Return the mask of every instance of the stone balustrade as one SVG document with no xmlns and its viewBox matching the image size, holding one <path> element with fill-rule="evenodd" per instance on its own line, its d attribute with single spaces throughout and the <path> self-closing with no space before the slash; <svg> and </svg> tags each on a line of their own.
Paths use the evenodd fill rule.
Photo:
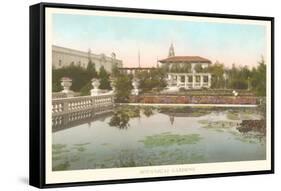
<svg viewBox="0 0 281 191">
<path fill-rule="evenodd" d="M 107 107 L 103 107 L 92 109 L 74 112 L 69 113 L 64 115 L 56 115 L 52 117 L 52 126 L 53 132 L 59 131 L 65 129 L 77 126 L 83 124 L 88 123 L 88 124 L 96 120 L 101 119 L 105 116 L 110 116 L 112 113 L 114 108 L 113 106 L 109 106 Z"/>
<path fill-rule="evenodd" d="M 103 107 L 112 106 L 114 105 L 114 96 L 113 94 L 111 95 L 107 95 L 87 96 L 83 96 L 67 98 L 56 99 L 52 99 L 52 114 L 53 116 L 60 115 L 68 114 L 68 113 L 92 109 Z"/>
</svg>

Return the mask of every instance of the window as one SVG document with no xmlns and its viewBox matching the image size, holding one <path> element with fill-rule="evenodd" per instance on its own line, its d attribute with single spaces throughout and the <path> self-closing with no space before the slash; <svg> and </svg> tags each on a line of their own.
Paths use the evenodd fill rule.
<svg viewBox="0 0 281 191">
<path fill-rule="evenodd" d="M 180 81 L 184 83 L 185 81 L 185 76 L 181 76 L 180 79 Z"/>
<path fill-rule="evenodd" d="M 192 76 L 188 76 L 188 82 L 191 82 L 189 83 L 193 82 L 193 77 Z"/>
<path fill-rule="evenodd" d="M 59 64 L 57 65 L 61 66 L 62 64 L 62 60 L 59 60 Z"/>
<path fill-rule="evenodd" d="M 203 78 L 203 82 L 206 83 L 208 82 L 208 76 L 204 76 Z"/>
<path fill-rule="evenodd" d="M 200 82 L 200 76 L 196 76 L 196 82 Z"/>
</svg>

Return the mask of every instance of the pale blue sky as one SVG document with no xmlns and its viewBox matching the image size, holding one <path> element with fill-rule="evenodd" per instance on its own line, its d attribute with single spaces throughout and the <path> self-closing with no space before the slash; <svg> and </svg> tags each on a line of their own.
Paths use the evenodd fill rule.
<svg viewBox="0 0 281 191">
<path fill-rule="evenodd" d="M 173 41 L 176 55 L 195 55 L 205 57 L 213 61 L 219 60 L 229 66 L 233 63 L 240 65 L 255 65 L 261 56 L 265 54 L 266 46 L 266 30 L 264 26 L 248 24 L 236 24 L 197 22 L 173 20 L 164 20 L 121 17 L 113 17 L 63 14 L 55 14 L 53 17 L 53 30 L 54 44 L 87 51 L 89 47 L 96 54 L 104 53 L 108 55 L 112 52 L 116 53 L 118 58 L 123 60 L 125 66 L 136 66 L 138 50 L 140 50 L 141 58 L 141 64 L 144 66 L 155 66 L 157 58 L 162 59 L 167 57 L 169 46 Z"/>
</svg>

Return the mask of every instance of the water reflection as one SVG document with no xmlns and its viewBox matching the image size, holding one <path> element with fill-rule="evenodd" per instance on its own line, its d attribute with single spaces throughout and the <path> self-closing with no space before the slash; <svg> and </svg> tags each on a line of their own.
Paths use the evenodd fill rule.
<svg viewBox="0 0 281 191">
<path fill-rule="evenodd" d="M 147 117 L 151 117 L 149 116 L 153 115 L 153 107 L 143 107 L 143 114 Z"/>
<path fill-rule="evenodd" d="M 107 118 L 112 115 L 114 109 L 111 105 L 110 107 L 105 107 L 87 110 L 69 113 L 68 114 L 58 115 L 52 116 L 52 131 L 55 132 L 74 127 L 78 126 L 82 124 L 88 124 L 89 127 L 91 127 L 92 122 L 97 121 L 103 121 Z"/>
<path fill-rule="evenodd" d="M 122 107 L 116 108 L 116 110 L 110 120 L 109 125 L 112 126 L 116 127 L 120 129 L 126 129 L 130 126 L 129 123 L 129 122 L 131 118 L 135 118 L 140 117 L 141 114 L 139 113 L 141 112 L 140 107 L 132 107 L 128 106 L 126 107 Z"/>
<path fill-rule="evenodd" d="M 120 129 L 127 129 L 129 127 L 129 123 L 128 123 L 130 119 L 129 114 L 124 111 L 120 110 L 116 112 L 115 112 L 111 118 L 109 124 L 110 126 L 114 126 L 119 128 Z"/>
<path fill-rule="evenodd" d="M 52 162 L 54 171 L 67 170 L 111 168 L 157 165 L 187 164 L 198 163 L 257 160 L 262 160 L 266 158 L 265 137 L 265 127 L 259 123 L 264 118 L 253 109 L 212 108 L 169 107 L 121 106 L 99 112 L 95 111 L 86 111 L 82 113 L 73 113 L 68 115 L 62 116 L 64 123 L 55 123 L 53 117 L 53 137 Z M 65 132 L 63 129 L 74 127 Z"/>
</svg>

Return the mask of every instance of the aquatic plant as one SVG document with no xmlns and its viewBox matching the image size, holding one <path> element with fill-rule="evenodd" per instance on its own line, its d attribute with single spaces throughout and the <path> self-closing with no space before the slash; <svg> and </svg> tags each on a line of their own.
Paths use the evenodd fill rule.
<svg viewBox="0 0 281 191">
<path fill-rule="evenodd" d="M 211 113 L 212 111 L 211 109 L 205 108 L 200 108 L 184 107 L 161 107 L 163 108 L 159 108 L 159 112 L 162 113 L 184 113 L 189 117 L 200 117 Z"/>
<path fill-rule="evenodd" d="M 255 118 L 254 111 L 249 109 L 237 110 L 232 109 L 227 112 L 227 118 L 230 120 L 248 120 L 253 119 Z"/>
<path fill-rule="evenodd" d="M 226 129 L 234 127 L 235 127 L 239 124 L 237 122 L 229 121 L 214 121 L 200 120 L 199 123 L 204 125 L 203 128 L 212 129 L 220 130 L 221 131 L 222 129 Z"/>
<path fill-rule="evenodd" d="M 68 147 L 64 144 L 53 144 L 52 147 L 52 155 L 60 155 L 64 153 L 71 152 L 67 149 L 65 148 Z"/>
<path fill-rule="evenodd" d="M 52 167 L 52 170 L 55 171 L 60 171 L 67 170 L 70 166 L 70 165 L 69 161 L 66 161 L 64 162 Z"/>
<path fill-rule="evenodd" d="M 52 150 L 52 154 L 54 155 L 58 155 L 69 152 L 71 151 L 64 149 L 60 149 L 58 150 Z"/>
<path fill-rule="evenodd" d="M 244 143 L 253 144 L 258 144 L 265 145 L 266 139 L 267 138 L 263 135 L 258 133 L 244 133 L 240 134 L 237 134 L 237 137 L 236 135 L 235 140 L 240 141 Z"/>
<path fill-rule="evenodd" d="M 67 146 L 64 144 L 53 144 L 52 147 L 53 150 L 59 150 L 64 148 Z"/>
<path fill-rule="evenodd" d="M 82 152 L 86 150 L 84 147 L 80 147 L 76 148 L 78 150 L 76 151 Z"/>
<path fill-rule="evenodd" d="M 105 146 L 112 146 L 112 144 L 110 143 L 103 143 L 100 145 Z"/>
<path fill-rule="evenodd" d="M 84 143 L 74 144 L 74 146 L 81 147 L 81 146 L 85 146 L 91 144 L 90 142 L 88 142 Z"/>
<path fill-rule="evenodd" d="M 190 144 L 194 144 L 201 140 L 202 139 L 199 134 L 190 134 L 184 135 L 174 134 L 168 133 L 170 134 L 164 133 L 166 134 L 158 134 L 151 136 L 147 136 L 144 140 L 140 140 L 140 142 L 144 142 L 142 143 L 147 147 L 157 147 L 166 146 L 177 145 Z"/>
<path fill-rule="evenodd" d="M 70 161 L 72 162 L 76 162 L 80 160 L 80 156 L 76 155 L 75 155 L 71 157 Z"/>
<path fill-rule="evenodd" d="M 60 160 L 64 157 L 60 155 L 61 156 L 54 156 L 53 154 L 52 159 L 54 161 Z"/>
</svg>

